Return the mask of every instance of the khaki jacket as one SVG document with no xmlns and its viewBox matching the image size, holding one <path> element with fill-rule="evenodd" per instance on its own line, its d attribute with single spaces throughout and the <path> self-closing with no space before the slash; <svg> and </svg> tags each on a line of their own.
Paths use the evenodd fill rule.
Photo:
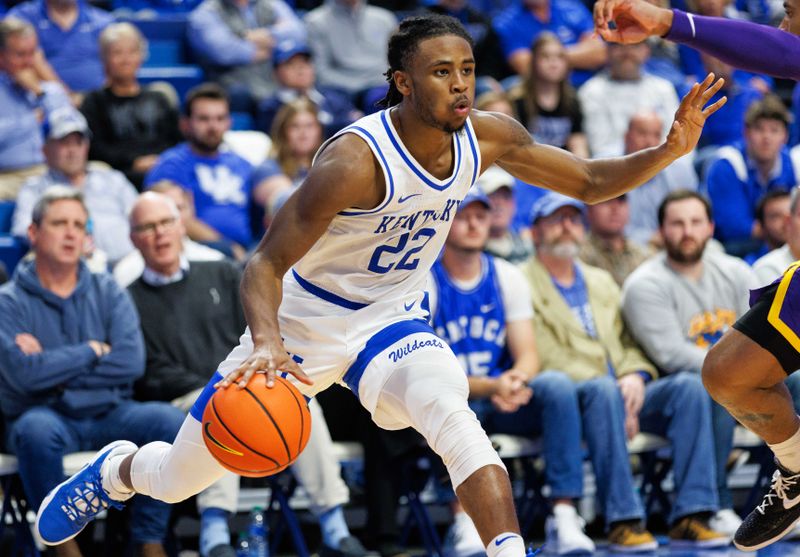
<svg viewBox="0 0 800 557">
<path fill-rule="evenodd" d="M 531 257 L 521 267 L 531 287 L 532 303 L 535 312 L 534 321 L 538 351 L 541 362 L 541 370 L 550 369 L 564 372 L 576 382 L 607 375 L 608 371 L 606 361 L 610 361 L 618 377 L 638 371 L 650 373 L 653 378 L 658 377 L 655 368 L 646 358 L 625 328 L 620 307 L 620 290 L 611 275 L 603 269 L 576 262 L 583 274 L 588 291 L 588 296 L 598 335 L 597 339 L 590 337 L 569 307 L 552 281 L 548 272 L 536 257 Z"/>
</svg>

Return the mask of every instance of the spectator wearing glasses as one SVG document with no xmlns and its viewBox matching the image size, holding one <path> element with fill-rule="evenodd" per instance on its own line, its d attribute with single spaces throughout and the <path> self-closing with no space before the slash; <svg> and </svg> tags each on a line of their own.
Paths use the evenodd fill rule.
<svg viewBox="0 0 800 557">
<path fill-rule="evenodd" d="M 154 184 L 149 191 L 163 194 L 174 202 L 180 214 L 181 221 L 185 223 L 187 219 L 194 218 L 193 206 L 190 194 L 178 185 L 167 180 L 163 180 Z M 123 287 L 127 287 L 137 279 L 144 271 L 145 263 L 141 253 L 138 249 L 131 252 L 114 266 L 113 273 L 116 281 Z M 221 252 L 192 240 L 185 233 L 184 229 L 182 248 L 182 253 L 188 261 L 216 261 L 224 259 L 225 255 Z"/>
</svg>

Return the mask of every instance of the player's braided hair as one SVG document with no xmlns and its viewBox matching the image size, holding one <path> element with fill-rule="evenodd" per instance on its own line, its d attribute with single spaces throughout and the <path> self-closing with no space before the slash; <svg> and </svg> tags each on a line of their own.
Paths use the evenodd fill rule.
<svg viewBox="0 0 800 557">
<path fill-rule="evenodd" d="M 420 42 L 427 39 L 445 35 L 453 35 L 464 38 L 473 48 L 474 44 L 471 37 L 459 21 L 452 17 L 438 14 L 430 14 L 430 15 L 411 17 L 402 21 L 397 29 L 389 39 L 388 52 L 389 69 L 384 74 L 389 84 L 389 89 L 385 97 L 376 104 L 380 107 L 387 108 L 399 104 L 403 97 L 397 88 L 394 81 L 394 71 L 407 71 L 407 70 Z"/>
</svg>

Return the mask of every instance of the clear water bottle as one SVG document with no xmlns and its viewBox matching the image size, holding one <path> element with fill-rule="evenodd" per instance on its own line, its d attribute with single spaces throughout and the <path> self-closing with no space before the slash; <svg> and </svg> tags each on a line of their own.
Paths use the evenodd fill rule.
<svg viewBox="0 0 800 557">
<path fill-rule="evenodd" d="M 250 557 L 250 548 L 248 536 L 247 532 L 244 531 L 239 533 L 238 541 L 236 548 L 236 557 Z"/>
<path fill-rule="evenodd" d="M 268 527 L 265 519 L 265 515 L 261 507 L 254 507 L 250 515 L 250 521 L 248 533 L 249 553 L 249 557 L 269 557 L 268 534 Z"/>
</svg>

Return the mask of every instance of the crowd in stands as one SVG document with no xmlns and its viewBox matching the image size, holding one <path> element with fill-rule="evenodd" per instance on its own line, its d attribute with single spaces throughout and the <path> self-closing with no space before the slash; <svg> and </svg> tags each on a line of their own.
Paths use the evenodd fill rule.
<svg viewBox="0 0 800 557">
<path fill-rule="evenodd" d="M 137 443 L 173 439 L 192 403 L 245 327 L 237 286 L 243 264 L 284 203 L 303 181 L 321 144 L 375 108 L 386 92 L 387 39 L 403 16 L 429 12 L 452 15 L 463 23 L 475 41 L 477 109 L 501 112 L 519 120 L 535 140 L 586 157 L 617 156 L 656 146 L 664 139 L 681 96 L 710 70 L 726 78 L 727 105 L 709 120 L 696 150 L 626 195 L 590 207 L 517 180 L 498 166 L 487 169 L 458 209 L 445 247 L 428 280 L 432 324 L 458 356 L 469 379 L 471 406 L 487 432 L 540 439 L 549 507 L 544 536 L 555 553 L 595 549 L 575 502 L 584 495 L 584 455 L 597 478 L 597 510 L 612 548 L 627 551 L 655 548 L 625 444 L 642 431 L 663 437 L 670 443 L 674 498 L 666 519 L 671 543 L 709 547 L 727 545 L 740 520 L 728 484 L 735 420 L 704 391 L 699 374 L 706 352 L 747 308 L 749 289 L 774 281 L 800 254 L 800 134 L 793 116 L 800 113 L 800 92 L 764 76 L 734 70 L 713 58 L 659 39 L 636 45 L 606 44 L 592 33 L 591 0 L 378 0 L 110 0 L 27 0 L 0 6 L 0 204 L 10 216 L 1 232 L 18 250 L 0 259 L 0 407 L 6 431 L 0 447 L 17 455 L 26 496 L 33 509 L 63 477 L 61 456 L 70 451 L 95 449 L 120 436 Z M 403 555 L 394 511 L 399 493 L 384 471 L 424 449 L 416 433 L 379 431 L 360 408 L 345 411 L 322 396 L 327 415 L 312 401 L 315 427 L 308 449 L 291 469 L 310 497 L 326 557 L 360 557 L 370 553 L 350 531 L 342 509 L 350 500 L 331 442 L 351 415 L 365 449 L 366 545 L 386 557 Z M 231 474 L 199 496 L 201 557 L 233 556 L 228 520 L 237 507 L 238 479 Z M 132 510 L 130 538 L 142 555 L 162 556 L 171 507 L 143 497 Z M 773 1 L 685 0 L 674 5 L 697 13 L 775 23 L 783 9 Z M 453 508 L 447 550 L 455 557 L 483 552 L 476 529 L 451 492 L 440 494 Z M 79 556 L 78 544 L 68 541 L 56 554 Z M 791 376 L 790 388 L 800 408 L 800 381 Z"/>
</svg>

